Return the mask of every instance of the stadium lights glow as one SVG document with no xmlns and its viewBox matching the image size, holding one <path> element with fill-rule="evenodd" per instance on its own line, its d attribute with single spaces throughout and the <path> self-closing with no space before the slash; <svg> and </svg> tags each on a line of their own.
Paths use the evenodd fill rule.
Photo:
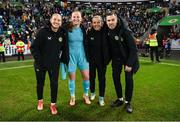
<svg viewBox="0 0 180 122">
<path fill-rule="evenodd" d="M 142 4 L 142 2 L 137 2 L 137 4 Z"/>
<path fill-rule="evenodd" d="M 80 4 L 80 2 L 76 2 L 76 4 Z"/>
<path fill-rule="evenodd" d="M 91 5 L 90 4 L 90 2 L 86 3 L 83 4 Z"/>
</svg>

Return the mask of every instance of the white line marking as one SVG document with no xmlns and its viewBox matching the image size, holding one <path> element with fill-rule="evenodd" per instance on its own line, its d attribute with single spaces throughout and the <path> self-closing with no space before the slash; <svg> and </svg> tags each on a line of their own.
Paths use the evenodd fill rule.
<svg viewBox="0 0 180 122">
<path fill-rule="evenodd" d="M 167 65 L 172 66 L 176 66 L 180 67 L 180 64 L 169 63 L 165 62 L 159 62 L 161 63 L 157 63 L 155 64 Z M 150 64 L 151 61 L 140 59 L 140 61 L 147 62 L 149 62 Z"/>
<path fill-rule="evenodd" d="M 24 66 L 13 67 L 5 68 L 1 68 L 0 71 L 12 69 L 18 69 L 31 67 L 34 65 L 26 65 Z M 158 64 L 163 65 L 176 66 L 180 67 L 180 64 L 176 64 L 163 62 L 159 62 L 161 63 L 155 63 Z M 150 64 L 150 61 L 141 59 L 140 61 L 145 62 L 149 62 Z M 30 61 L 32 61 L 31 59 Z M 27 60 L 27 62 L 28 62 L 28 61 Z"/>
<path fill-rule="evenodd" d="M 25 66 L 14 67 L 4 68 L 0 69 L 0 71 L 5 70 L 14 69 L 18 69 L 31 67 L 34 65 L 27 65 Z"/>
<path fill-rule="evenodd" d="M 15 63 L 22 62 L 28 62 L 35 61 L 31 59 L 31 60 L 19 61 L 12 61 L 0 62 L 0 65 L 3 64 Z"/>
<path fill-rule="evenodd" d="M 161 63 L 159 64 L 161 64 L 173 66 L 179 66 L 180 68 L 180 64 L 176 64 L 163 62 Z"/>
</svg>

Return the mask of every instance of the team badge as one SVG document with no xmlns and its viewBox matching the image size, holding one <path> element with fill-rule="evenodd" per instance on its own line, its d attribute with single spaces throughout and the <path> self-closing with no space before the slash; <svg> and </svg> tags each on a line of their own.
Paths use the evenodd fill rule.
<svg viewBox="0 0 180 122">
<path fill-rule="evenodd" d="M 117 36 L 115 36 L 115 40 L 119 40 L 119 37 Z"/>
<path fill-rule="evenodd" d="M 48 40 L 51 40 L 51 37 L 48 37 Z"/>
<path fill-rule="evenodd" d="M 92 40 L 94 40 L 94 37 L 89 38 Z"/>
<path fill-rule="evenodd" d="M 59 37 L 59 42 L 62 42 L 62 37 Z"/>
</svg>

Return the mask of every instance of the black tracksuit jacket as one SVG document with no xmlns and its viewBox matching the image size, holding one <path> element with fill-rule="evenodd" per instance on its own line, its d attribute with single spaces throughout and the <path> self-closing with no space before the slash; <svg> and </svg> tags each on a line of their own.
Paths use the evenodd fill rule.
<svg viewBox="0 0 180 122">
<path fill-rule="evenodd" d="M 55 32 L 52 31 L 50 26 L 49 26 L 41 29 L 40 30 L 37 34 L 34 41 L 32 43 L 30 49 L 33 56 L 35 60 L 35 67 L 40 68 L 38 69 L 43 69 L 47 70 L 59 67 L 60 61 L 64 62 L 66 65 L 68 61 L 67 51 L 68 47 L 67 46 L 66 34 L 64 30 L 62 28 Z"/>
<path fill-rule="evenodd" d="M 112 60 L 115 59 L 119 58 L 122 64 L 126 65 L 130 67 L 132 67 L 133 72 L 136 73 L 139 68 L 139 62 L 137 53 L 138 51 L 136 46 L 134 37 L 131 31 L 128 27 L 126 22 L 123 19 L 119 18 L 118 23 L 115 29 L 111 30 L 109 28 L 108 32 L 109 42 L 108 40 L 110 47 L 111 53 L 110 53 Z"/>
<path fill-rule="evenodd" d="M 87 35 L 88 45 L 89 58 L 89 62 L 91 63 L 95 63 L 96 65 L 100 64 L 105 66 L 108 65 L 108 64 L 110 60 L 109 49 L 107 39 L 107 34 L 105 29 L 104 27 L 99 31 L 97 31 L 92 28 L 92 29 L 88 31 Z"/>
</svg>

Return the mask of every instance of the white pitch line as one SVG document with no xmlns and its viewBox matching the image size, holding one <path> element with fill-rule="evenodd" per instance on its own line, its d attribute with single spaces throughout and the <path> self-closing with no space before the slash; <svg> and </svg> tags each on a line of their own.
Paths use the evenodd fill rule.
<svg viewBox="0 0 180 122">
<path fill-rule="evenodd" d="M 176 66 L 180 67 L 180 64 L 169 63 L 165 62 L 161 62 L 156 64 L 167 65 L 172 66 Z M 151 61 L 140 59 L 140 61 L 147 62 L 149 62 L 150 64 Z"/>
<path fill-rule="evenodd" d="M 3 65 L 6 64 L 13 63 L 26 62 L 31 62 L 35 60 L 29 59 L 31 60 L 18 61 L 12 61 L 0 62 L 0 66 L 2 63 Z"/>
<path fill-rule="evenodd" d="M 31 67 L 34 65 L 27 65 L 25 66 L 13 67 L 5 68 L 1 68 L 0 71 L 5 70 L 14 69 L 18 69 Z"/>
<path fill-rule="evenodd" d="M 177 66 L 180 67 L 180 64 L 176 64 L 163 62 L 161 63 L 159 64 L 161 64 L 173 66 Z"/>
<path fill-rule="evenodd" d="M 13 67 L 5 68 L 1 68 L 0 71 L 5 70 L 14 69 L 18 69 L 31 67 L 34 65 L 24 65 L 26 66 Z M 180 64 L 176 64 L 163 62 L 158 63 L 156 64 L 167 65 L 172 66 L 176 66 L 180 67 Z M 149 62 L 151 61 L 141 59 L 140 61 L 147 62 L 151 63 Z"/>
</svg>

